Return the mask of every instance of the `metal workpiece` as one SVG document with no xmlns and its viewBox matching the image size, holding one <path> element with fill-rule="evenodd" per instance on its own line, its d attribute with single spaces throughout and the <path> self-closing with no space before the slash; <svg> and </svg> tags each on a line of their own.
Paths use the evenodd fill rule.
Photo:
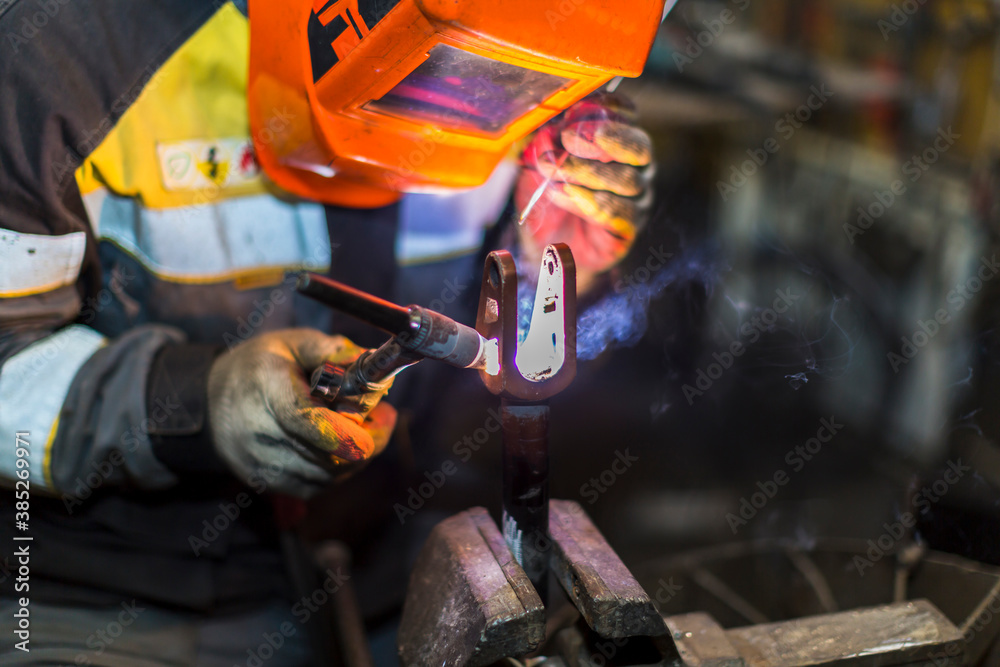
<svg viewBox="0 0 1000 667">
<path fill-rule="evenodd" d="M 473 508 L 438 523 L 423 546 L 411 575 L 397 639 L 402 664 L 424 667 L 481 667 L 510 656 L 521 656 L 536 650 L 545 637 L 545 617 L 542 602 L 513 556 L 492 519 L 484 508 Z"/>
<path fill-rule="evenodd" d="M 576 373 L 576 287 L 575 264 L 569 246 L 555 243 L 544 249 L 531 321 L 521 343 L 518 328 L 518 278 L 512 254 L 503 250 L 492 252 L 486 260 L 476 328 L 483 338 L 497 341 L 499 361 L 499 374 L 480 373 L 484 383 L 492 393 L 501 396 L 503 496 L 503 532 L 508 544 L 543 599 L 547 598 L 548 568 L 546 549 L 548 542 L 548 432 L 549 410 L 543 401 L 568 387 Z"/>
<path fill-rule="evenodd" d="M 518 279 L 515 263 L 511 254 L 503 250 L 491 252 L 485 264 L 476 328 L 485 339 L 497 341 L 501 371 L 495 375 L 480 373 L 484 384 L 491 392 L 504 398 L 527 402 L 545 400 L 564 390 L 574 379 L 576 372 L 576 319 L 577 311 L 575 263 L 568 245 L 559 243 L 547 246 L 544 252 L 530 325 L 522 344 L 518 344 Z"/>
<path fill-rule="evenodd" d="M 552 500 L 549 504 L 549 531 L 551 538 L 551 567 L 564 590 L 589 626 L 599 635 L 606 638 L 623 638 L 639 636 L 660 636 L 667 633 L 667 629 L 652 600 L 591 521 L 581 506 L 574 501 Z"/>
<path fill-rule="evenodd" d="M 549 560 L 551 545 L 548 534 L 549 520 L 549 503 L 548 492 L 549 470 L 548 434 L 549 422 L 549 406 L 544 404 L 518 404 L 502 399 L 501 418 L 503 433 L 502 447 L 503 531 L 507 543 L 543 601 L 547 599 Z"/>
</svg>

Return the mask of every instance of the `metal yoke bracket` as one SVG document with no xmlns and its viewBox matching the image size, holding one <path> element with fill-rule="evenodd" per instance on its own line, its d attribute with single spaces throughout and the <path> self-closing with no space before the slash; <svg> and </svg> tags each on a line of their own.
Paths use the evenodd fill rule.
<svg viewBox="0 0 1000 667">
<path fill-rule="evenodd" d="M 495 377 L 481 371 L 481 377 L 488 390 L 503 398 L 521 402 L 540 402 L 564 390 L 574 379 L 576 372 L 576 277 L 575 262 L 568 246 L 562 242 L 545 247 L 530 327 L 523 345 L 532 345 L 532 351 L 540 357 L 537 361 L 546 358 L 548 353 L 562 363 L 549 368 L 542 366 L 526 371 L 518 367 L 518 280 L 514 259 L 508 251 L 500 250 L 490 253 L 485 264 L 476 328 L 484 338 L 498 340 L 501 371 Z M 542 339 L 542 332 L 562 338 L 550 342 L 551 351 Z"/>
</svg>

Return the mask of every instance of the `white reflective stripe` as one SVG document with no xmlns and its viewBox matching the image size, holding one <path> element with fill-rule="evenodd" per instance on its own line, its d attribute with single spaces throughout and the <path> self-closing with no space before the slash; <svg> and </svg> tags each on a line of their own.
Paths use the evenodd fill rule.
<svg viewBox="0 0 1000 667">
<path fill-rule="evenodd" d="M 50 453 L 45 450 L 46 443 L 51 441 L 50 432 L 61 409 L 71 384 L 79 369 L 105 342 L 105 338 L 90 328 L 80 325 L 71 325 L 31 345 L 7 360 L 0 369 L 0 467 L 0 475 L 12 479 L 16 472 L 15 433 L 27 433 L 26 438 L 30 444 L 30 484 L 48 488 Z"/>
<path fill-rule="evenodd" d="M 82 262 L 86 244 L 86 235 L 83 231 L 57 236 L 20 233 L 0 228 L 0 297 L 15 297 L 44 292 L 76 282 Z"/>
<path fill-rule="evenodd" d="M 408 194 L 402 200 L 400 216 L 400 230 L 396 246 L 396 258 L 402 264 L 416 264 L 479 249 L 482 243 L 484 230 L 496 222 L 505 207 L 519 170 L 517 165 L 511 161 L 504 161 L 497 168 L 486 183 L 478 188 L 445 195 L 423 194 Z"/>
<path fill-rule="evenodd" d="M 323 206 L 313 203 L 287 203 L 269 195 L 261 195 L 224 199 L 204 205 L 161 209 L 146 208 L 137 200 L 106 194 L 101 201 L 91 192 L 88 212 L 97 218 L 100 238 L 111 241 L 136 258 L 153 274 L 168 281 L 185 282 L 218 282 L 250 271 L 270 268 L 326 270 L 330 265 L 331 250 Z"/>
</svg>

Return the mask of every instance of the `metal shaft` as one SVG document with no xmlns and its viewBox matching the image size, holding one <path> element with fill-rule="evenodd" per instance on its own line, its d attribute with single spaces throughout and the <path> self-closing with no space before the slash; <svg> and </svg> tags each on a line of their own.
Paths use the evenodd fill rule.
<svg viewBox="0 0 1000 667">
<path fill-rule="evenodd" d="M 548 444 L 549 406 L 544 403 L 520 404 L 503 399 L 501 405 L 503 437 L 503 530 L 506 541 L 544 603 L 547 598 L 547 588 L 551 543 L 548 533 L 548 499 L 549 459 Z"/>
</svg>

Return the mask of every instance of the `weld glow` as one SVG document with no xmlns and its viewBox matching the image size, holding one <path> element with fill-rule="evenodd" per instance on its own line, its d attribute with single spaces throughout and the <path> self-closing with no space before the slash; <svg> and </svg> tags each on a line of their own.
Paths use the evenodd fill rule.
<svg viewBox="0 0 1000 667">
<path fill-rule="evenodd" d="M 500 371 L 500 364 L 498 342 L 497 338 L 486 340 L 486 361 L 485 372 L 492 376 L 498 375 Z"/>
</svg>

